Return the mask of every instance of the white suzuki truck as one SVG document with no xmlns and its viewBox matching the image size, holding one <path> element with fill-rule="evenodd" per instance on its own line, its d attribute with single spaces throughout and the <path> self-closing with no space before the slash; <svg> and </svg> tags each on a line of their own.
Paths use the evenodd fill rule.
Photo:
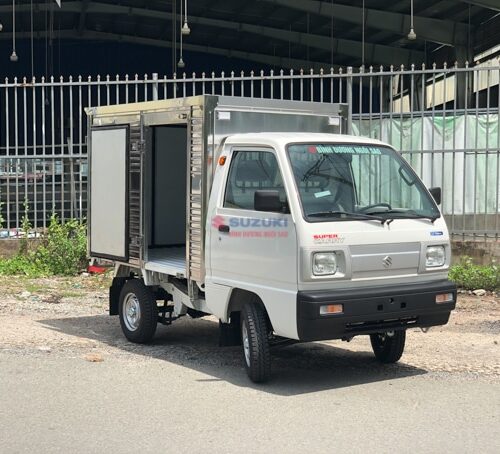
<svg viewBox="0 0 500 454">
<path fill-rule="evenodd" d="M 207 96 L 186 98 L 88 109 L 90 174 L 89 191 L 89 245 L 91 257 L 115 261 L 115 275 L 110 291 L 110 315 L 118 315 L 124 335 L 131 341 L 142 343 L 152 340 L 158 323 L 167 325 L 184 316 L 198 317 L 213 315 L 219 320 L 221 345 L 242 345 L 243 361 L 251 381 L 262 382 L 270 377 L 270 347 L 286 338 L 293 341 L 349 340 L 358 335 L 369 335 L 375 356 L 383 363 L 398 362 L 404 350 L 406 330 L 446 324 L 456 301 L 456 286 L 447 279 L 451 251 L 447 226 L 438 208 L 441 196 L 440 188 L 427 189 L 406 161 L 391 146 L 375 140 L 346 135 L 348 105 Z"/>
</svg>

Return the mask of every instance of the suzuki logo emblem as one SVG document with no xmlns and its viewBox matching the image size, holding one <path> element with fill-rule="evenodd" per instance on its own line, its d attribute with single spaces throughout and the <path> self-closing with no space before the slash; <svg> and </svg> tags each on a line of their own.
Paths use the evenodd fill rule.
<svg viewBox="0 0 500 454">
<path fill-rule="evenodd" d="M 382 261 L 385 268 L 388 268 L 392 266 L 392 258 L 389 256 L 385 256 Z"/>
</svg>

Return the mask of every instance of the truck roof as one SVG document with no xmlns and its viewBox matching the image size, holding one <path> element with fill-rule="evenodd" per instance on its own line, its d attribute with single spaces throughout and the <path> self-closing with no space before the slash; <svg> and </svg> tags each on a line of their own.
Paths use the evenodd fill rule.
<svg viewBox="0 0 500 454">
<path fill-rule="evenodd" d="M 226 144 L 245 144 L 264 145 L 276 147 L 277 146 L 284 146 L 291 143 L 332 143 L 330 142 L 338 143 L 363 144 L 382 145 L 387 146 L 387 144 L 378 140 L 365 137 L 339 134 L 315 133 L 285 133 L 274 132 L 270 133 L 252 133 L 236 134 L 232 135 L 227 138 Z"/>
</svg>

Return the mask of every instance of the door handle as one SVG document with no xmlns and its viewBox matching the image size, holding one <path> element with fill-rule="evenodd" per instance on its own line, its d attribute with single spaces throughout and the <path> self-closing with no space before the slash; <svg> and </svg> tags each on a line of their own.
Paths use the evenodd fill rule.
<svg viewBox="0 0 500 454">
<path fill-rule="evenodd" d="M 218 229 L 220 233 L 221 232 L 224 233 L 229 233 L 230 231 L 230 227 L 227 225 L 219 225 Z"/>
</svg>

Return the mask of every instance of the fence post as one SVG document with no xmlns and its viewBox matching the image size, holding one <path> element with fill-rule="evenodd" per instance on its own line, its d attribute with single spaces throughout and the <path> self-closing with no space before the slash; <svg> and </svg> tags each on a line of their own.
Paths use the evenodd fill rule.
<svg viewBox="0 0 500 454">
<path fill-rule="evenodd" d="M 347 94 L 346 94 L 348 114 L 347 123 L 347 134 L 352 134 L 352 106 L 353 100 L 352 102 L 353 80 L 353 67 L 349 66 L 347 69 L 347 86 L 346 88 Z"/>
<path fill-rule="evenodd" d="M 159 99 L 158 96 L 159 90 L 158 73 L 153 73 L 152 76 L 153 79 L 152 90 L 153 101 L 157 101 Z"/>
</svg>

